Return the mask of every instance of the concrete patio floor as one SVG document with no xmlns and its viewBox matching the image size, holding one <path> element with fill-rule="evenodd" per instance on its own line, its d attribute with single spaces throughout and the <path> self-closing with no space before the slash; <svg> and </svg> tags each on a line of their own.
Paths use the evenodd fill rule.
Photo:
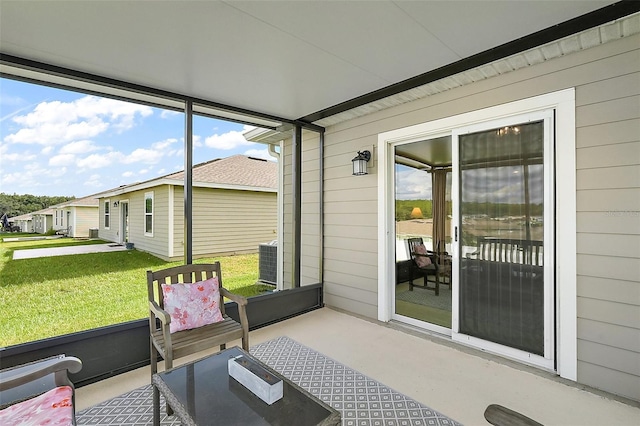
<svg viewBox="0 0 640 426">
<path fill-rule="evenodd" d="M 483 416 L 484 411 L 489 404 L 501 404 L 546 425 L 640 425 L 640 404 L 617 399 L 611 395 L 591 390 L 559 378 L 550 373 L 523 366 L 474 350 L 456 346 L 441 338 L 427 335 L 395 325 L 378 323 L 328 308 L 324 308 L 254 331 L 250 332 L 250 344 L 254 345 L 281 336 L 287 336 L 373 378 L 398 391 L 466 425 L 488 425 Z M 76 402 L 78 411 L 151 382 L 148 367 L 77 389 Z M 195 356 L 179 359 L 176 365 L 206 355 L 201 353 Z"/>
</svg>

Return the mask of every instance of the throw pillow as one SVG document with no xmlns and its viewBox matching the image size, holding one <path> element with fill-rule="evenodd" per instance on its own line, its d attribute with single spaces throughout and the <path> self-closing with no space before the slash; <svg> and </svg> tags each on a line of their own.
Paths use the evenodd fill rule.
<svg viewBox="0 0 640 426">
<path fill-rule="evenodd" d="M 162 288 L 164 301 L 164 309 L 171 315 L 170 330 L 171 333 L 183 330 L 191 329 L 218 322 L 223 320 L 219 305 L 220 301 L 219 283 L 217 276 L 207 280 L 194 283 L 174 284 L 162 284 Z"/>
<path fill-rule="evenodd" d="M 423 268 L 428 266 L 432 264 L 430 257 L 426 256 L 428 254 L 426 247 L 422 244 L 417 244 L 414 248 L 414 253 L 418 255 L 415 256 L 415 260 L 418 267 Z M 419 256 L 424 254 L 425 256 Z"/>
</svg>

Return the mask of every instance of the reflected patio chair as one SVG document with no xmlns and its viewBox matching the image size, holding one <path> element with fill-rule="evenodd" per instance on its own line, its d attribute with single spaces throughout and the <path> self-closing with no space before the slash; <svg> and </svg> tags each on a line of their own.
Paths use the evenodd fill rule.
<svg viewBox="0 0 640 426">
<path fill-rule="evenodd" d="M 409 238 L 407 241 L 412 264 L 409 275 L 409 290 L 412 291 L 414 286 L 420 287 L 434 291 L 436 295 L 439 295 L 439 269 L 437 256 L 434 252 L 428 251 L 424 245 L 422 238 Z M 423 277 L 423 285 L 415 284 L 413 281 L 415 277 Z M 431 276 L 434 277 L 433 283 L 433 287 L 429 285 L 431 281 L 427 278 Z"/>
</svg>

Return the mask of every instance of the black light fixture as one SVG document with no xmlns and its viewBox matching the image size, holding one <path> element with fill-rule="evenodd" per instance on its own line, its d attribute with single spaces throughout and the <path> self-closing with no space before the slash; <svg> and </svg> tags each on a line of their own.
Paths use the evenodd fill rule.
<svg viewBox="0 0 640 426">
<path fill-rule="evenodd" d="M 114 201 L 113 206 L 116 207 L 119 205 L 119 201 Z"/>
<path fill-rule="evenodd" d="M 367 169 L 367 164 L 371 158 L 371 153 L 368 149 L 364 151 L 358 151 L 357 156 L 352 160 L 353 166 L 353 175 L 364 175 L 368 174 Z"/>
</svg>

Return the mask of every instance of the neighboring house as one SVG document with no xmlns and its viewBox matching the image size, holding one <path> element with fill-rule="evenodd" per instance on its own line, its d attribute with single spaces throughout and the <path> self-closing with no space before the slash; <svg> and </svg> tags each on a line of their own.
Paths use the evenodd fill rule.
<svg viewBox="0 0 640 426">
<path fill-rule="evenodd" d="M 383 322 L 395 321 L 437 334 L 463 346 L 471 346 L 552 371 L 568 379 L 640 401 L 640 107 L 640 33 L 621 38 L 622 28 L 638 28 L 640 18 L 638 14 L 578 36 L 574 36 L 360 107 L 313 122 L 325 128 L 322 158 L 303 161 L 300 170 L 292 170 L 294 146 L 291 134 L 258 129 L 246 135 L 248 141 L 283 140 L 280 163 L 285 175 L 301 175 L 302 200 L 318 200 L 318 187 L 311 184 L 321 179 L 320 201 L 303 204 L 300 271 L 300 285 L 323 281 L 325 304 Z M 394 217 L 395 195 L 403 190 L 396 170 L 418 173 L 431 168 L 451 168 L 454 186 L 451 234 L 466 240 L 447 242 L 453 257 L 453 304 L 445 326 L 402 310 L 402 302 L 396 300 L 396 231 Z M 507 222 L 488 212 L 468 211 L 463 201 L 481 200 L 474 193 L 482 188 L 486 203 L 500 203 L 505 193 L 522 197 L 520 176 L 529 173 L 529 205 L 532 210 L 543 206 L 544 214 L 532 212 L 532 231 L 544 244 L 544 266 L 523 269 L 519 264 L 501 271 L 483 271 L 496 281 L 509 279 L 511 287 L 492 300 L 496 313 L 516 309 L 521 317 L 493 315 L 478 289 L 495 291 L 483 281 L 466 250 L 483 231 Z M 363 149 L 372 153 L 367 176 L 352 176 L 352 158 Z M 319 150 L 318 133 L 303 132 L 302 157 L 311 158 Z M 537 292 L 528 312 L 514 289 L 523 284 Z M 294 269 L 295 245 L 285 239 L 283 269 Z M 284 215 L 284 233 L 295 233 L 295 214 Z M 602 43 L 588 47 L 577 43 L 595 34 Z M 293 186 L 286 181 L 282 200 L 292 200 Z M 532 345 L 517 339 L 517 334 L 536 335 Z M 533 136 L 520 142 L 518 133 L 526 128 Z M 290 274 L 284 274 L 284 288 L 295 286 Z M 284 212 L 296 211 L 294 205 L 285 202 Z M 321 270 L 316 249 L 321 242 Z M 470 226 L 484 221 L 486 229 Z M 484 218 L 461 221 L 461 216 Z M 422 297 L 435 297 L 432 291 Z"/>
<path fill-rule="evenodd" d="M 9 218 L 9 221 L 12 225 L 20 227 L 20 232 L 34 232 L 33 213 L 29 213 Z"/>
<path fill-rule="evenodd" d="M 259 244 L 271 241 L 276 238 L 277 222 L 277 163 L 241 155 L 229 156 L 193 166 L 193 258 L 257 252 Z M 147 181 L 123 186 L 99 194 L 99 238 L 119 243 L 133 243 L 135 248 L 155 255 L 166 260 L 178 260 L 184 257 L 184 175 L 182 171 Z"/>
<path fill-rule="evenodd" d="M 94 229 L 98 230 L 99 220 L 99 214 L 97 194 L 75 199 L 52 206 L 51 209 L 54 210 L 53 229 L 59 233 L 63 233 L 69 237 L 80 238 L 86 238 L 91 236 L 90 230 Z"/>
<path fill-rule="evenodd" d="M 45 234 L 54 228 L 54 209 L 48 208 L 31 213 L 33 222 L 33 232 L 36 233 Z"/>
</svg>

